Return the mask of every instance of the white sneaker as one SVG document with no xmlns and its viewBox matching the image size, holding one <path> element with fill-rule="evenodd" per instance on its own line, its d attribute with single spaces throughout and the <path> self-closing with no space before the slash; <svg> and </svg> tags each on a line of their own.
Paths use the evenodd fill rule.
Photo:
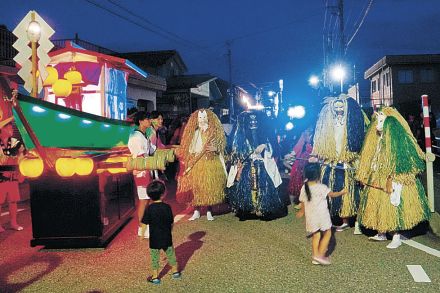
<svg viewBox="0 0 440 293">
<path fill-rule="evenodd" d="M 371 237 L 369 237 L 369 240 L 378 241 L 386 241 L 387 239 L 385 235 L 383 234 L 376 234 L 375 236 Z"/>
<path fill-rule="evenodd" d="M 387 248 L 392 249 L 398 248 L 402 243 L 401 241 L 400 234 L 394 234 L 391 243 L 386 246 Z"/>
<path fill-rule="evenodd" d="M 189 218 L 189 221 L 193 221 L 200 218 L 200 212 L 197 210 L 195 210 L 191 218 Z"/>
<path fill-rule="evenodd" d="M 214 221 L 214 217 L 213 217 L 211 212 L 209 210 L 207 213 L 207 220 L 210 221 Z"/>
<path fill-rule="evenodd" d="M 347 223 L 343 223 L 342 225 L 336 227 L 336 231 L 339 232 L 341 232 L 345 230 L 350 228 L 350 227 Z"/>
<path fill-rule="evenodd" d="M 355 222 L 354 233 L 352 234 L 357 235 L 361 235 L 362 233 L 359 226 L 359 224 L 357 221 Z"/>
</svg>

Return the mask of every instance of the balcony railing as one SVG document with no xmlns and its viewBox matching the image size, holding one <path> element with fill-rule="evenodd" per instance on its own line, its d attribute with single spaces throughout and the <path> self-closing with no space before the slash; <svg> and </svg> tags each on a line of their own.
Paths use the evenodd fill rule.
<svg viewBox="0 0 440 293">
<path fill-rule="evenodd" d="M 94 44 L 77 38 L 73 38 L 75 39 L 62 39 L 52 40 L 52 42 L 55 46 L 53 50 L 64 48 L 67 41 L 71 41 L 75 43 L 81 47 L 87 50 L 89 50 L 108 55 L 114 55 L 118 53 L 116 52 L 111 50 Z"/>
</svg>

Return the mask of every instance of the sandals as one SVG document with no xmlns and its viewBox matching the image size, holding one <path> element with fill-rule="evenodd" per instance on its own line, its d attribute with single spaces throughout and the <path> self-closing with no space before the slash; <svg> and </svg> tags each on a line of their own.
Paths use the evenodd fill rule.
<svg viewBox="0 0 440 293">
<path fill-rule="evenodd" d="M 21 226 L 17 225 L 13 225 L 13 227 L 11 224 L 11 229 L 17 231 L 22 231 L 24 228 Z"/>
<path fill-rule="evenodd" d="M 158 278 L 149 278 L 148 281 L 149 282 L 153 284 L 157 285 L 161 284 L 161 280 Z"/>
<path fill-rule="evenodd" d="M 157 285 L 161 284 L 161 280 L 158 278 L 148 278 L 148 282 L 152 283 L 153 284 Z M 181 274 L 182 276 L 181 272 L 174 272 L 176 273 L 172 273 L 171 278 L 175 280 L 177 280 L 181 279 Z"/>
</svg>

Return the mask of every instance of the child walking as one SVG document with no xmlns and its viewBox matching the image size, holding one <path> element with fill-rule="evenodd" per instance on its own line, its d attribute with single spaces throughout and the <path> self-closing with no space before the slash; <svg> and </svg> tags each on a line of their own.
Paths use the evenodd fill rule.
<svg viewBox="0 0 440 293">
<path fill-rule="evenodd" d="M 142 223 L 150 226 L 150 237 L 149 239 L 150 253 L 153 273 L 151 279 L 148 281 L 154 284 L 160 284 L 161 282 L 159 278 L 159 269 L 160 249 L 166 252 L 168 262 L 172 268 L 172 279 L 179 279 L 182 274 L 178 271 L 176 258 L 172 240 L 172 228 L 174 220 L 171 208 L 168 204 L 162 202 L 161 199 L 165 192 L 165 185 L 160 181 L 155 180 L 147 186 L 147 193 L 153 202 L 148 207 L 143 216 Z"/>
<path fill-rule="evenodd" d="M 327 202 L 327 196 L 332 197 L 337 197 L 346 193 L 346 191 L 333 192 L 325 185 L 320 183 L 320 165 L 317 163 L 310 163 L 304 168 L 305 185 L 301 188 L 299 200 L 301 207 L 300 211 L 296 215 L 298 219 L 305 214 L 306 222 L 306 230 L 312 237 L 312 264 L 331 265 L 330 258 L 325 256 L 331 236 L 332 231 L 331 230 L 332 224 Z"/>
</svg>

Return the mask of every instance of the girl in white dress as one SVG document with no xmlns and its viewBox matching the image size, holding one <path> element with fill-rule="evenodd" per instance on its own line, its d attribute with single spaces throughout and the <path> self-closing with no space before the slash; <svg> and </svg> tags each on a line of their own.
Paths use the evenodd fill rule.
<svg viewBox="0 0 440 293">
<path fill-rule="evenodd" d="M 299 218 L 305 214 L 306 222 L 306 230 L 308 234 L 312 235 L 312 263 L 315 264 L 329 265 L 330 261 L 329 258 L 325 256 L 331 236 L 331 230 L 332 224 L 327 202 L 327 196 L 332 197 L 337 197 L 346 193 L 346 189 L 338 192 L 333 192 L 325 185 L 320 182 L 320 165 L 317 163 L 309 163 L 304 170 L 305 183 L 301 190 L 299 199 L 301 203 L 301 210 L 295 215 Z"/>
</svg>

